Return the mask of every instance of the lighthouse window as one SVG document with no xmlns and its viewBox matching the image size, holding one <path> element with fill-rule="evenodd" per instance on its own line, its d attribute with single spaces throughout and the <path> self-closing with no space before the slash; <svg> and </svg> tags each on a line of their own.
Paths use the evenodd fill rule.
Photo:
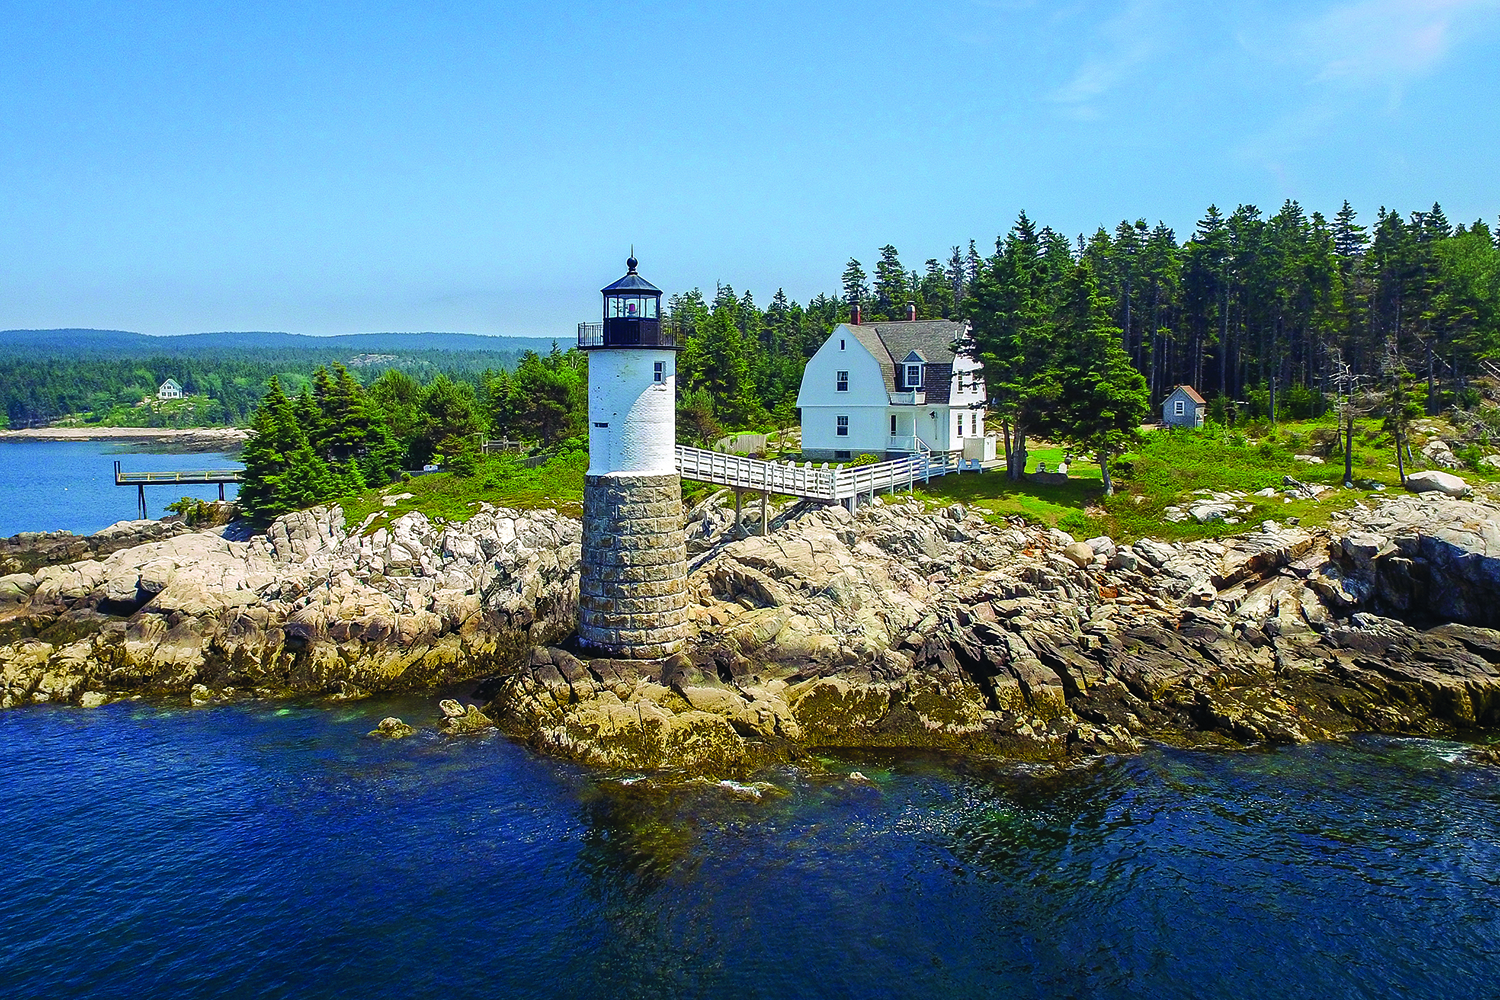
<svg viewBox="0 0 1500 1000">
<path fill-rule="evenodd" d="M 660 383 L 664 381 L 665 374 L 664 367 L 664 362 L 655 362 L 654 367 L 654 382 Z"/>
<path fill-rule="evenodd" d="M 608 297 L 607 318 L 650 319 L 657 319 L 657 299 L 653 296 L 626 295 Z"/>
<path fill-rule="evenodd" d="M 847 392 L 849 387 L 849 373 L 846 371 L 837 371 L 836 376 L 836 391 L 841 392 Z"/>
<path fill-rule="evenodd" d="M 837 436 L 848 436 L 849 432 L 849 417 L 845 415 L 840 415 L 836 417 L 836 432 Z"/>
</svg>

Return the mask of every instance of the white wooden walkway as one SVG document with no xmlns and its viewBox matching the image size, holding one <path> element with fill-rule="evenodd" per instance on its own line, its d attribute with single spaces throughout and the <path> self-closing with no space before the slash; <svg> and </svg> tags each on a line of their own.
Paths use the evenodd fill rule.
<svg viewBox="0 0 1500 1000">
<path fill-rule="evenodd" d="M 879 491 L 909 490 L 918 482 L 961 470 L 957 454 L 941 453 L 919 453 L 891 461 L 848 468 L 832 468 L 811 463 L 771 462 L 684 446 L 676 446 L 676 464 L 682 478 L 725 486 L 741 491 L 781 494 L 826 502 L 838 502 L 853 506 L 859 497 L 872 496 Z"/>
</svg>

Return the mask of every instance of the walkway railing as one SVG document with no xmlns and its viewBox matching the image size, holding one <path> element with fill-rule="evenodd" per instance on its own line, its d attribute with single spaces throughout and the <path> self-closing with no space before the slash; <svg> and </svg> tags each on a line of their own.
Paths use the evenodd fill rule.
<svg viewBox="0 0 1500 1000">
<path fill-rule="evenodd" d="M 138 472 L 124 472 L 117 468 L 115 477 L 116 485 L 148 484 L 160 483 L 236 483 L 241 481 L 242 471 L 233 469 Z"/>
<path fill-rule="evenodd" d="M 744 490 L 786 495 L 827 502 L 853 502 L 857 497 L 899 489 L 913 489 L 915 482 L 959 471 L 959 457 L 948 453 L 921 452 L 890 461 L 846 468 L 814 467 L 813 463 L 770 462 L 684 446 L 676 446 L 676 462 L 679 474 L 684 478 Z"/>
</svg>

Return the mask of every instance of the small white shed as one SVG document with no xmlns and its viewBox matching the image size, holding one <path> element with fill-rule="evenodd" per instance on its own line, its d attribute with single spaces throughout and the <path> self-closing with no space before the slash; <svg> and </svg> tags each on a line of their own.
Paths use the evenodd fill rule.
<svg viewBox="0 0 1500 1000">
<path fill-rule="evenodd" d="M 1206 402 L 1191 386 L 1179 385 L 1162 402 L 1162 422 L 1167 426 L 1198 428 L 1204 426 L 1207 406 Z"/>
</svg>

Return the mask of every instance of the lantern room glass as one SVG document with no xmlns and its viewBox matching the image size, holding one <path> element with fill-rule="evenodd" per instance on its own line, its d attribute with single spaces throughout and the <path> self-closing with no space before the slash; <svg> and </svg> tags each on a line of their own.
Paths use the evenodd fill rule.
<svg viewBox="0 0 1500 1000">
<path fill-rule="evenodd" d="M 615 319 L 656 319 L 658 311 L 658 300 L 656 296 L 640 295 L 608 295 L 606 301 L 606 318 Z"/>
</svg>

